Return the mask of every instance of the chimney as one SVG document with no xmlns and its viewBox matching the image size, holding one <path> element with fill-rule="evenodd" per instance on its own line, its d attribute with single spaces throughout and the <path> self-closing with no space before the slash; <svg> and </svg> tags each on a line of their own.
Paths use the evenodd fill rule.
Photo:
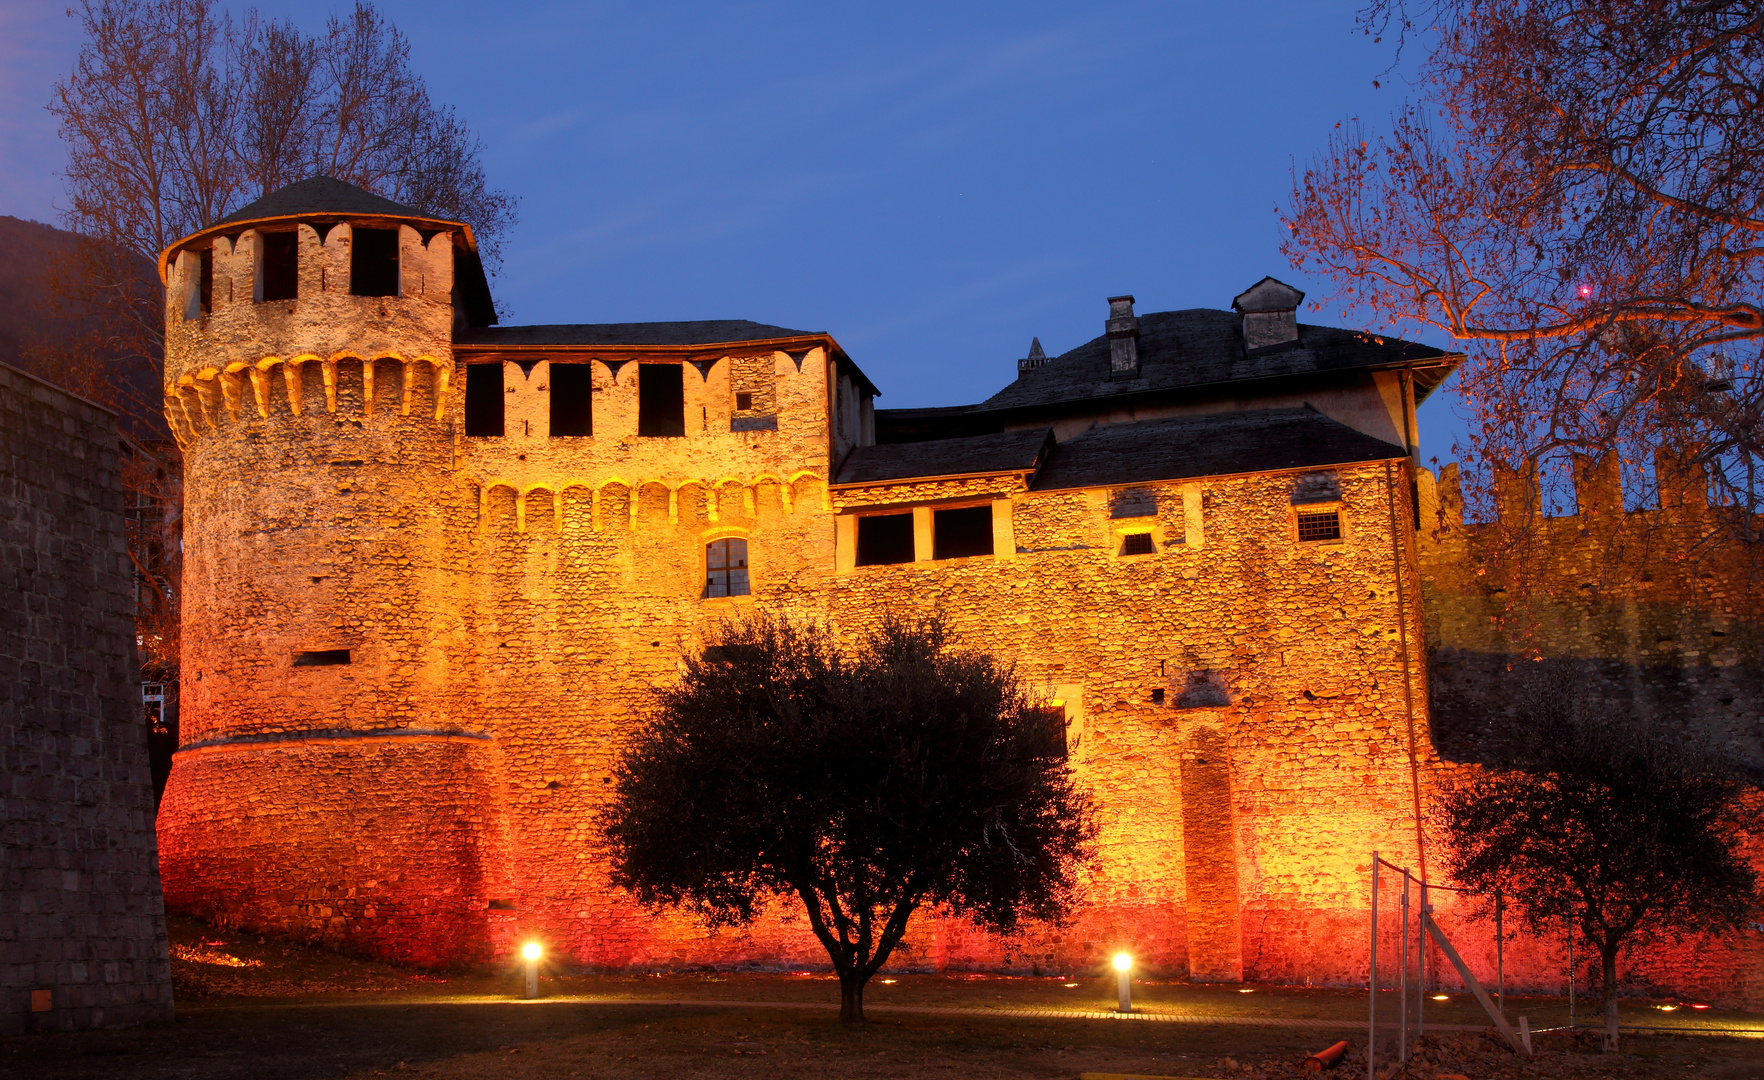
<svg viewBox="0 0 1764 1080">
<path fill-rule="evenodd" d="M 1018 364 L 1019 373 L 1046 365 L 1048 361 L 1038 338 L 1034 337 L 1027 358 L 1019 359 Z"/>
<path fill-rule="evenodd" d="M 1110 374 L 1112 379 L 1138 378 L 1139 372 L 1138 344 L 1139 321 L 1133 312 L 1134 296 L 1126 295 L 1107 298 L 1111 311 L 1104 327 L 1109 340 L 1111 365 Z"/>
<path fill-rule="evenodd" d="M 1299 340 L 1296 312 L 1305 294 L 1271 277 L 1266 277 L 1234 299 L 1232 307 L 1241 314 L 1244 346 L 1246 352 L 1282 345 L 1297 345 Z"/>
</svg>

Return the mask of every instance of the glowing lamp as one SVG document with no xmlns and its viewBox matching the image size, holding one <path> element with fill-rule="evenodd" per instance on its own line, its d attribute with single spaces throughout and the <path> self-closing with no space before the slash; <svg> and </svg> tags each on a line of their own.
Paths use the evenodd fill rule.
<svg viewBox="0 0 1764 1080">
<path fill-rule="evenodd" d="M 1437 994 L 1432 996 L 1432 999 L 1436 1001 L 1445 1001 L 1449 1000 L 1449 995 L 1445 994 Z"/>
<path fill-rule="evenodd" d="M 1113 964 L 1118 974 L 1118 1012 L 1124 1014 L 1131 1014 L 1130 970 L 1132 963 L 1131 955 L 1124 953 L 1118 953 L 1113 959 Z"/>
<path fill-rule="evenodd" d="M 525 962 L 525 998 L 530 999 L 535 999 L 539 997 L 538 979 L 538 962 L 542 952 L 541 945 L 537 942 L 528 942 L 520 949 Z"/>
</svg>

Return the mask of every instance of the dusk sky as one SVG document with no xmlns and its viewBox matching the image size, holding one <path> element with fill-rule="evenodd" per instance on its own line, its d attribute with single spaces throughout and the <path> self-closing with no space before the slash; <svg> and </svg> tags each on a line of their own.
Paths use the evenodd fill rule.
<svg viewBox="0 0 1764 1080">
<path fill-rule="evenodd" d="M 1034 335 L 1053 356 L 1102 333 L 1107 295 L 1133 293 L 1140 312 L 1229 305 L 1233 295 L 1270 273 L 1327 302 L 1329 282 L 1299 278 L 1278 250 L 1291 175 L 1346 117 L 1382 121 L 1404 89 L 1373 89 L 1392 56 L 1353 28 L 1357 0 L 1260 0 L 1252 3 L 500 4 L 390 0 L 379 7 L 411 40 L 413 65 L 482 137 L 490 180 L 522 200 L 495 292 L 506 323 L 742 318 L 832 333 L 882 389 L 881 408 L 977 402 L 1011 380 Z M 81 43 L 64 0 L 0 0 L 0 213 L 57 224 L 64 156 L 45 105 Z M 1422 409 L 1423 456 L 1449 460 L 1457 422 L 1444 392 Z M 258 9 L 315 31 L 338 5 L 271 1 Z M 1301 320 L 1359 327 L 1364 316 L 1329 303 Z"/>
</svg>

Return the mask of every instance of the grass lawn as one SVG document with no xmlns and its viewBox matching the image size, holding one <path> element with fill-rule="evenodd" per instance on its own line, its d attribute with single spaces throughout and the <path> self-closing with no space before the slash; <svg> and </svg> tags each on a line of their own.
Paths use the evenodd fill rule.
<svg viewBox="0 0 1764 1080">
<path fill-rule="evenodd" d="M 180 919 L 172 924 L 180 1020 L 174 1025 L 135 1031 L 31 1034 L 0 1042 L 0 1076 L 50 1080 L 97 1077 L 275 1080 L 378 1076 L 554 1078 L 891 1077 L 944 1076 L 955 1078 L 1077 1077 L 1086 1072 L 1259 1079 L 1302 1076 L 1303 1056 L 1341 1038 L 1353 1039 L 1357 1057 L 1329 1074 L 1344 1080 L 1365 1075 L 1362 1031 L 1315 1025 L 1364 1021 L 1365 992 L 1321 989 L 1137 984 L 1134 999 L 1148 1017 L 1175 1016 L 1179 1022 L 1112 1019 L 1113 979 L 1098 972 L 1065 979 L 908 975 L 870 986 L 870 1024 L 850 1031 L 836 1023 L 837 984 L 817 974 L 547 975 L 541 1002 L 516 1001 L 517 972 L 437 974 L 357 961 L 278 941 L 218 932 Z M 1444 1033 L 1407 1072 L 1415 1077 L 1764 1080 L 1764 1039 L 1646 1035 L 1627 1037 L 1624 1055 L 1570 1051 L 1566 1035 L 1540 1036 L 1538 1057 L 1522 1062 L 1474 1030 Z M 1474 1002 L 1428 1002 L 1429 1017 L 1464 1025 L 1479 1024 Z M 1509 999 L 1509 1013 L 1524 1011 L 1542 1028 L 1559 1001 Z M 1758 1016 L 1696 1017 L 1764 1028 Z M 1632 1014 L 1677 1023 L 1642 1003 Z M 1097 1012 L 1095 1020 L 1057 1016 L 1079 1010 Z"/>
</svg>

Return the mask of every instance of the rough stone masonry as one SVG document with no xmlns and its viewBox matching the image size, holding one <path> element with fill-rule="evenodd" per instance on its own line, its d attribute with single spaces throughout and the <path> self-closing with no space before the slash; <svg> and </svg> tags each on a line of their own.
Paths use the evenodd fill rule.
<svg viewBox="0 0 1764 1080">
<path fill-rule="evenodd" d="M 113 413 L 0 363 L 0 627 L 0 1034 L 171 1020 L 173 1009 L 167 938 L 157 862 L 153 797 L 136 670 L 131 569 L 125 539 L 117 428 Z"/>
</svg>

